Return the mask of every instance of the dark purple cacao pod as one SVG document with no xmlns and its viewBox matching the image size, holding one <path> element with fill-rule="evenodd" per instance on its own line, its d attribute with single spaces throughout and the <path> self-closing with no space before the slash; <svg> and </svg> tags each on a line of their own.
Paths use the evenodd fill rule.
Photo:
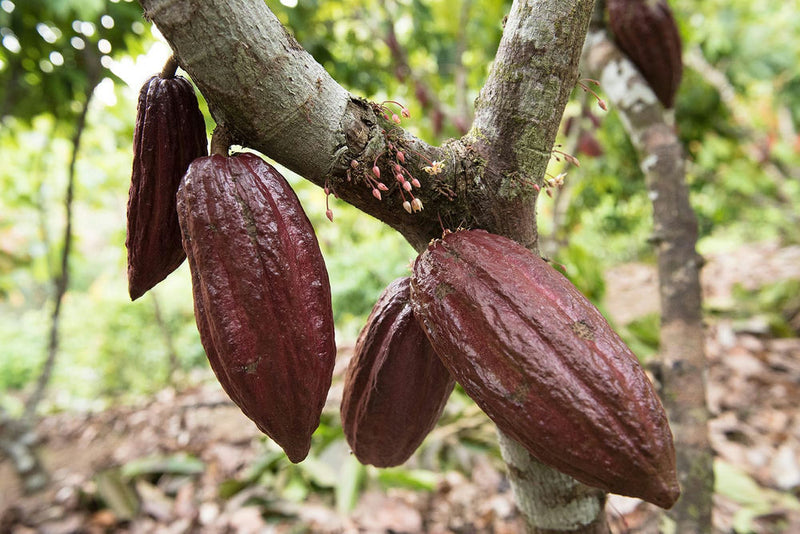
<svg viewBox="0 0 800 534">
<path fill-rule="evenodd" d="M 359 462 L 380 467 L 388 467 L 402 464 L 410 457 L 435 425 L 454 386 L 454 382 L 446 368 L 442 364 L 413 314 L 409 300 L 410 278 L 406 277 L 393 281 L 380 296 L 359 336 L 353 357 L 346 373 L 341 410 L 342 423 L 347 440 Z"/>
<path fill-rule="evenodd" d="M 619 47 L 637 67 L 664 107 L 671 108 L 682 77 L 682 45 L 677 26 L 667 0 L 607 0 L 609 26 Z"/>
<path fill-rule="evenodd" d="M 306 458 L 331 383 L 336 351 L 328 274 L 312 227 L 291 187 L 275 169 L 254 154 L 241 154 L 234 157 L 216 155 L 195 160 L 190 166 L 177 193 L 177 208 L 192 277 L 196 322 L 212 368 L 227 393 L 256 425 L 282 447 L 293 463 Z"/>
<path fill-rule="evenodd" d="M 600 157 L 603 153 L 603 149 L 596 137 L 590 132 L 585 130 L 580 133 L 576 149 L 578 154 L 584 154 L 589 157 Z"/>
<path fill-rule="evenodd" d="M 432 243 L 415 262 L 411 294 L 415 314 L 422 323 L 437 354 L 454 377 L 500 429 L 523 445 L 534 457 L 584 483 L 611 492 L 642 498 L 668 509 L 679 495 L 672 438 L 665 413 L 655 391 L 634 355 L 597 310 L 565 277 L 517 242 L 481 230 L 453 232 Z"/>
<path fill-rule="evenodd" d="M 134 301 L 161 281 L 181 264 L 186 256 L 181 244 L 181 234 L 175 206 L 175 195 L 183 175 L 192 161 L 208 154 L 205 124 L 191 82 L 181 77 L 162 78 L 155 75 L 145 83 L 140 91 L 133 144 L 134 153 L 131 183 L 127 211 L 128 280 L 130 297 Z"/>
</svg>

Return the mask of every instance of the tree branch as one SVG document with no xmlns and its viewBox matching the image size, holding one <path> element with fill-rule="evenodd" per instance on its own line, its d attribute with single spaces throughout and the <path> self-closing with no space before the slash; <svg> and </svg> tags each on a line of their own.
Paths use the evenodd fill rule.
<svg viewBox="0 0 800 534">
<path fill-rule="evenodd" d="M 654 236 L 658 260 L 661 318 L 660 344 L 662 389 L 661 395 L 668 413 L 675 438 L 678 473 L 682 491 L 681 498 L 669 513 L 677 524 L 676 531 L 684 533 L 710 532 L 713 488 L 713 452 L 709 442 L 707 424 L 709 417 L 705 393 L 705 376 L 707 368 L 703 339 L 701 295 L 699 276 L 702 260 L 695 250 L 697 238 L 697 224 L 685 180 L 685 158 L 681 144 L 673 127 L 667 124 L 665 113 L 655 95 L 633 65 L 612 43 L 603 29 L 591 29 L 587 39 L 585 61 L 592 76 L 598 78 L 609 99 L 618 112 L 639 155 L 640 165 L 645 175 L 650 198 L 653 204 Z"/>
<path fill-rule="evenodd" d="M 453 163 L 462 160 L 466 150 L 456 142 L 440 148 L 430 146 L 378 115 L 370 104 L 346 91 L 290 35 L 264 3 L 244 0 L 141 0 L 146 16 L 156 24 L 207 101 L 214 119 L 228 129 L 236 142 L 259 151 L 319 186 L 330 185 L 340 198 L 395 228 L 417 249 L 423 248 L 432 237 L 442 234 L 438 214 L 448 224 L 451 201 L 445 192 L 454 188 L 458 172 L 464 173 L 465 165 Z M 391 179 L 390 162 L 384 153 L 389 142 L 403 146 L 411 156 L 406 168 L 423 183 L 420 194 L 426 210 L 412 215 L 405 212 L 394 180 L 385 180 L 390 189 L 379 202 L 364 182 L 357 179 L 358 172 L 369 172 L 376 158 L 383 155 L 378 163 Z M 445 173 L 434 181 L 421 169 L 434 160 L 446 160 Z M 352 172 L 351 161 L 358 161 L 360 171 Z M 347 170 L 357 177 L 348 183 Z"/>
<path fill-rule="evenodd" d="M 593 5 L 593 0 L 578 0 L 567 2 L 529 1 L 515 1 L 506 21 L 504 32 L 491 73 L 476 102 L 475 119 L 470 135 L 477 151 L 485 160 L 484 190 L 473 198 L 471 205 L 483 227 L 496 227 L 496 232 L 513 238 L 532 249 L 536 248 L 536 192 L 529 184 L 542 183 L 563 111 L 576 80 L 582 40 L 575 37 L 585 35 Z M 489 199 L 494 203 L 493 213 L 482 213 L 479 207 Z"/>
<path fill-rule="evenodd" d="M 33 392 L 26 401 L 23 419 L 33 421 L 37 408 L 43 397 L 52 373 L 59 347 L 59 331 L 62 301 L 69 284 L 69 262 L 73 238 L 73 214 L 74 194 L 76 178 L 76 167 L 80 144 L 85 128 L 89 106 L 96 86 L 99 81 L 96 77 L 90 76 L 88 85 L 85 92 L 85 99 L 77 119 L 72 139 L 72 149 L 68 171 L 68 178 L 64 201 L 65 219 L 63 234 L 63 246 L 61 254 L 59 271 L 53 278 L 54 293 L 53 297 L 54 301 L 48 342 L 47 357 Z"/>
</svg>

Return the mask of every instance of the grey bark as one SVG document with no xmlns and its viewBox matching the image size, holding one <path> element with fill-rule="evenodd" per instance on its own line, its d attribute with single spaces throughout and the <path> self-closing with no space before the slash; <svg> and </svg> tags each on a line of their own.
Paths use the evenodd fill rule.
<svg viewBox="0 0 800 534">
<path fill-rule="evenodd" d="M 298 44 L 263 3 L 244 0 L 140 0 L 146 16 L 154 22 L 170 44 L 182 68 L 188 72 L 208 102 L 213 118 L 230 132 L 237 143 L 257 150 L 320 186 L 330 185 L 340 198 L 398 230 L 419 251 L 444 228 L 478 227 L 509 237 L 537 251 L 535 183 L 541 186 L 563 110 L 576 80 L 579 57 L 594 0 L 514 1 L 492 71 L 476 104 L 474 126 L 464 138 L 446 141 L 441 147 L 430 146 L 385 119 L 373 105 L 348 93 Z M 594 492 L 525 455 L 515 454 L 515 446 L 502 439 L 504 451 L 513 465 L 509 473 L 517 491 L 516 496 L 532 532 L 599 532 L 596 525 L 605 525 L 602 492 Z M 370 169 L 375 161 L 387 170 L 386 147 L 389 142 L 406 150 L 409 171 L 423 183 L 419 193 L 426 210 L 408 215 L 403 209 L 394 182 L 378 201 L 359 178 L 360 169 Z M 552 490 L 567 495 L 592 494 L 596 505 L 587 513 L 542 524 L 537 516 L 547 508 L 530 504 Z M 430 160 L 445 161 L 444 173 L 430 178 L 422 169 Z M 522 479 L 535 472 L 536 490 Z"/>
<path fill-rule="evenodd" d="M 697 224 L 685 179 L 685 155 L 675 130 L 655 95 L 633 65 L 616 47 L 602 28 L 591 29 L 586 43 L 585 61 L 588 71 L 599 80 L 612 105 L 618 112 L 637 151 L 653 206 L 654 232 L 652 239 L 657 251 L 661 310 L 660 361 L 661 396 L 669 416 L 675 440 L 678 473 L 683 495 L 668 514 L 676 523 L 676 532 L 699 533 L 712 532 L 713 455 L 708 436 L 709 413 L 706 402 L 706 381 L 707 365 L 705 356 L 699 271 L 703 263 L 696 251 Z"/>
</svg>

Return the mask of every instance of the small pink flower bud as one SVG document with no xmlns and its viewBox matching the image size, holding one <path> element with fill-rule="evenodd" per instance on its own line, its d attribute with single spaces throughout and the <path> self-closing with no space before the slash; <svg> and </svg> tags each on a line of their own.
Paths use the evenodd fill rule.
<svg viewBox="0 0 800 534">
<path fill-rule="evenodd" d="M 405 180 L 402 184 L 403 189 L 404 189 L 409 192 L 412 190 L 412 185 L 410 182 L 406 181 Z"/>
<path fill-rule="evenodd" d="M 326 216 L 332 223 L 334 219 L 333 215 L 333 211 L 331 209 L 327 209 L 329 210 L 326 210 Z"/>
<path fill-rule="evenodd" d="M 403 203 L 403 207 L 408 213 L 412 213 L 412 207 L 410 202 L 408 201 L 404 201 Z"/>
<path fill-rule="evenodd" d="M 405 182 L 405 179 L 402 174 L 396 174 L 395 177 L 398 182 L 402 184 L 403 183 Z"/>
<path fill-rule="evenodd" d="M 396 123 L 397 124 L 399 124 L 401 121 L 400 117 L 396 114 L 392 114 L 392 121 Z"/>
<path fill-rule="evenodd" d="M 410 112 L 407 108 L 403 108 L 401 114 L 402 112 L 403 117 L 408 118 L 410 117 Z"/>
<path fill-rule="evenodd" d="M 374 188 L 373 187 L 372 192 L 373 195 L 376 199 L 381 200 L 381 195 L 380 191 L 376 188 Z"/>
<path fill-rule="evenodd" d="M 607 106 L 604 100 L 600 99 L 599 101 L 598 99 L 598 104 L 601 109 L 605 111 L 607 111 Z"/>
<path fill-rule="evenodd" d="M 376 164 L 372 169 L 373 174 L 378 178 L 380 178 L 380 170 L 378 166 Z"/>
<path fill-rule="evenodd" d="M 399 164 L 395 164 L 394 167 L 394 171 L 397 173 L 402 173 L 402 168 Z"/>
<path fill-rule="evenodd" d="M 423 210 L 423 206 L 422 201 L 418 198 L 414 198 L 411 203 L 413 211 L 415 212 Z"/>
<path fill-rule="evenodd" d="M 404 154 L 402 151 L 398 151 L 397 154 L 397 158 L 401 163 L 405 163 L 405 159 Z"/>
<path fill-rule="evenodd" d="M 358 161 L 356 160 L 351 160 L 351 162 L 350 164 L 353 169 L 357 168 L 359 165 Z"/>
<path fill-rule="evenodd" d="M 330 194 L 330 188 L 326 186 L 326 187 L 323 188 L 324 192 L 326 196 Z"/>
<path fill-rule="evenodd" d="M 382 182 L 380 182 L 377 184 L 377 188 L 381 191 L 388 191 L 388 187 Z"/>
<path fill-rule="evenodd" d="M 541 189 L 539 185 L 534 183 L 533 186 L 533 187 L 538 193 Z"/>
<path fill-rule="evenodd" d="M 421 186 L 420 182 L 415 178 L 414 177 L 411 181 L 411 184 L 415 187 L 420 188 Z"/>
</svg>

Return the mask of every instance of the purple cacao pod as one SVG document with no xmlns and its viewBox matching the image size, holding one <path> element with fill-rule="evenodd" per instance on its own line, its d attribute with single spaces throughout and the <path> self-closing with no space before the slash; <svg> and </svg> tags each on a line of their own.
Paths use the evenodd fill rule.
<svg viewBox="0 0 800 534">
<path fill-rule="evenodd" d="M 205 124 L 191 83 L 186 78 L 153 76 L 142 86 L 139 97 L 133 144 L 134 153 L 131 184 L 127 209 L 127 228 L 126 245 L 128 252 L 128 280 L 130 298 L 135 300 L 157 284 L 178 267 L 186 257 L 181 242 L 181 234 L 177 216 L 175 195 L 183 175 L 192 161 L 207 154 L 207 144 Z"/>
<path fill-rule="evenodd" d="M 435 350 L 455 379 L 501 430 L 524 446 L 534 457 L 584 483 L 611 492 L 642 498 L 668 509 L 679 495 L 672 438 L 665 413 L 654 389 L 633 353 L 612 329 L 597 309 L 558 271 L 515 241 L 479 230 L 453 232 L 433 242 L 415 262 L 411 294 L 412 305 Z"/>
<path fill-rule="evenodd" d="M 609 26 L 620 49 L 631 59 L 665 108 L 671 108 L 682 77 L 682 45 L 676 22 L 666 0 L 608 0 L 607 5 Z"/>
<path fill-rule="evenodd" d="M 383 467 L 400 465 L 410 457 L 435 425 L 454 386 L 454 382 L 446 368 L 442 364 L 413 314 L 409 300 L 410 277 L 396 279 L 381 294 L 360 334 L 346 374 L 341 409 L 341 415 L 345 436 L 358 460 L 363 463 Z"/>
<path fill-rule="evenodd" d="M 256 425 L 282 447 L 292 462 L 298 462 L 306 457 L 330 387 L 336 352 L 328 275 L 313 228 L 291 187 L 275 169 L 254 154 L 241 154 L 230 158 L 218 155 L 197 159 L 190 166 L 177 193 L 177 208 L 192 277 L 196 320 L 201 339 L 213 370 L 227 393 Z"/>
</svg>

